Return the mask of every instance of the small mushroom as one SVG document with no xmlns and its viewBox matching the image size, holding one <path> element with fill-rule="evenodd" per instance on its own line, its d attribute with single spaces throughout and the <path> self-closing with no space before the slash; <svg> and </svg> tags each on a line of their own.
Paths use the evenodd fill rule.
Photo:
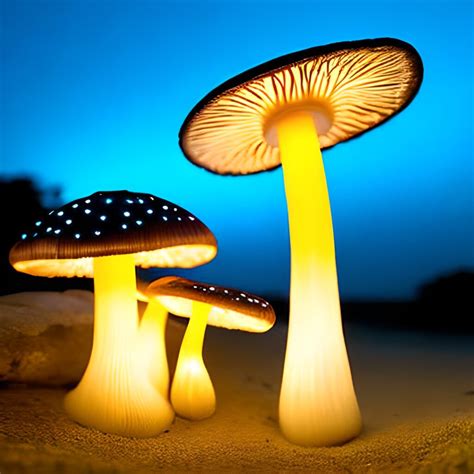
<svg viewBox="0 0 474 474">
<path fill-rule="evenodd" d="M 321 150 L 359 135 L 384 122 L 407 106 L 416 94 L 422 81 L 423 69 L 421 59 L 415 49 L 403 41 L 385 38 L 381 39 L 338 43 L 309 49 L 280 57 L 249 70 L 227 81 L 204 97 L 188 115 L 179 133 L 180 145 L 187 158 L 195 164 L 219 174 L 246 174 L 264 171 L 282 165 L 288 210 L 292 262 L 289 329 L 279 407 L 279 420 L 282 431 L 289 440 L 297 444 L 327 446 L 341 443 L 357 435 L 361 428 L 361 418 L 353 386 L 341 321 L 331 212 Z"/>
<path fill-rule="evenodd" d="M 138 346 L 144 360 L 148 360 L 150 379 L 154 385 L 165 398 L 169 399 L 169 368 L 166 349 L 166 327 L 168 319 L 168 312 L 164 306 L 159 303 L 155 298 L 149 299 L 146 294 L 147 282 L 137 278 L 137 299 L 147 304 L 140 321 L 139 332 L 139 341 Z"/>
<path fill-rule="evenodd" d="M 158 434 L 172 423 L 174 414 L 168 400 L 157 390 L 149 375 L 149 361 L 145 360 L 146 351 L 140 352 L 139 324 L 136 291 L 135 264 L 142 267 L 167 266 L 193 267 L 211 260 L 216 255 L 216 241 L 209 229 L 193 215 L 181 207 L 152 195 L 125 191 L 100 192 L 67 204 L 36 221 L 29 232 L 24 234 L 10 251 L 10 262 L 16 270 L 37 276 L 94 277 L 95 305 L 93 347 L 88 366 L 78 386 L 66 395 L 65 407 L 70 416 L 81 424 L 94 427 L 105 432 L 136 437 L 146 437 Z"/>
<path fill-rule="evenodd" d="M 182 343 L 171 388 L 171 400 L 173 407 L 178 415 L 193 420 L 200 420 L 210 416 L 215 412 L 216 400 L 213 385 L 203 360 L 202 353 L 205 331 L 208 324 L 213 326 L 259 333 L 268 331 L 275 323 L 275 314 L 270 304 L 262 298 L 237 290 L 171 276 L 159 279 L 149 285 L 147 292 L 150 299 L 156 299 L 171 313 L 178 316 L 190 318 Z"/>
</svg>

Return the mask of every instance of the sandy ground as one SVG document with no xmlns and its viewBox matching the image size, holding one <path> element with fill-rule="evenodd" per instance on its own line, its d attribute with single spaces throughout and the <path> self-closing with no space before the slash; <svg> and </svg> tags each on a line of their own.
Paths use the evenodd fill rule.
<svg viewBox="0 0 474 474">
<path fill-rule="evenodd" d="M 222 472 L 274 472 L 305 471 L 326 473 L 365 472 L 474 473 L 474 342 L 472 336 L 438 336 L 369 329 L 348 324 L 346 332 L 356 386 L 365 424 L 362 435 L 344 446 L 329 448 L 303 448 L 289 444 L 279 434 L 276 416 L 286 328 L 278 326 L 265 335 L 254 335 L 209 328 L 206 339 L 206 361 L 215 385 L 218 399 L 218 410 L 212 418 L 201 422 L 189 422 L 178 418 L 169 431 L 156 438 L 143 440 L 129 439 L 105 434 L 77 425 L 66 417 L 62 408 L 64 390 L 12 387 L 0 389 L 0 473 L 126 473 L 152 473 L 157 471 Z M 173 366 L 183 327 L 174 322 L 169 326 L 170 359 Z"/>
</svg>

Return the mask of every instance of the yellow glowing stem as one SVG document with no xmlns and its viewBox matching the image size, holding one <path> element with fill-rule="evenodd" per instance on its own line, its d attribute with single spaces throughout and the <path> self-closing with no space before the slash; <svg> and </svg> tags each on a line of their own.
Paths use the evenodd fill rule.
<svg viewBox="0 0 474 474">
<path fill-rule="evenodd" d="M 214 413 L 216 404 L 215 393 L 211 380 L 202 358 L 202 351 L 206 327 L 211 306 L 204 303 L 192 302 L 192 315 L 189 321 L 182 343 L 174 376 L 171 391 L 171 402 L 177 414 L 185 418 L 196 420 L 207 418 Z"/>
<path fill-rule="evenodd" d="M 148 360 L 150 365 L 149 372 L 151 380 L 153 384 L 166 399 L 169 395 L 169 372 L 166 348 L 166 326 L 168 318 L 168 311 L 156 300 L 151 298 L 147 306 L 140 322 L 139 331 L 139 340 L 138 347 L 143 355 L 144 360 Z"/>
<path fill-rule="evenodd" d="M 88 366 L 78 386 L 66 396 L 65 407 L 70 416 L 81 424 L 93 427 L 105 432 L 119 434 L 124 436 L 143 437 L 154 436 L 171 425 L 174 415 L 171 406 L 152 384 L 149 375 L 149 360 L 143 357 L 147 355 L 139 350 L 138 321 L 134 259 L 132 255 L 95 258 L 93 263 L 94 271 L 95 306 L 93 346 Z"/>
<path fill-rule="evenodd" d="M 289 329 L 279 407 L 280 426 L 286 437 L 294 443 L 304 445 L 327 446 L 341 443 L 357 435 L 361 428 L 361 419 L 353 386 L 341 322 L 334 243 L 330 205 L 320 147 L 312 116 L 304 111 L 296 111 L 281 117 L 276 124 L 286 192 L 291 246 L 291 280 Z"/>
</svg>

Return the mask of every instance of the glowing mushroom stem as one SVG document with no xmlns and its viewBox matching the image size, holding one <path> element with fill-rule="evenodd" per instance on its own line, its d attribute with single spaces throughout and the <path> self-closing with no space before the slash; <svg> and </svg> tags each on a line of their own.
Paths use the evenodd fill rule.
<svg viewBox="0 0 474 474">
<path fill-rule="evenodd" d="M 182 343 L 174 376 L 171 391 L 171 402 L 177 414 L 185 418 L 196 420 L 207 418 L 214 413 L 216 405 L 215 391 L 202 357 L 202 351 L 206 327 L 211 306 L 204 303 L 193 301 L 192 316 L 189 321 Z"/>
<path fill-rule="evenodd" d="M 94 258 L 95 315 L 94 326 L 93 347 L 88 366 L 79 385 L 66 396 L 65 407 L 70 416 L 81 424 L 94 427 L 105 432 L 136 437 L 146 437 L 158 434 L 172 423 L 174 415 L 170 405 L 151 383 L 149 376 L 149 361 L 143 358 L 144 354 L 137 349 L 138 336 L 138 311 L 136 299 L 136 288 L 134 258 L 131 254 L 118 256 Z"/>
<path fill-rule="evenodd" d="M 286 192 L 291 246 L 291 280 L 289 329 L 279 407 L 280 426 L 284 434 L 290 441 L 301 445 L 328 446 L 341 443 L 357 435 L 361 428 L 361 418 L 354 390 L 344 339 L 340 311 L 334 242 L 330 206 L 320 146 L 312 115 L 303 111 L 296 111 L 282 116 L 276 124 Z"/>
<path fill-rule="evenodd" d="M 138 347 L 142 354 L 143 359 L 149 361 L 149 376 L 153 384 L 166 399 L 169 395 L 169 370 L 166 349 L 166 343 L 165 339 L 166 333 L 166 326 L 168 318 L 168 311 L 155 299 L 150 299 L 141 320 L 139 328 L 139 340 Z"/>
</svg>

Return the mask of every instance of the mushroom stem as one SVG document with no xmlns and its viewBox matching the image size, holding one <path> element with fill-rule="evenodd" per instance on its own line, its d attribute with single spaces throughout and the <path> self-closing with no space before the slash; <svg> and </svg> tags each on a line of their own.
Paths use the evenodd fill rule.
<svg viewBox="0 0 474 474">
<path fill-rule="evenodd" d="M 280 425 L 284 434 L 291 442 L 302 445 L 325 446 L 339 444 L 356 436 L 361 430 L 361 419 L 352 380 L 344 339 L 340 311 L 334 241 L 330 205 L 322 157 L 317 132 L 311 115 L 304 111 L 296 111 L 282 116 L 276 124 L 287 200 L 291 250 L 291 274 L 290 313 L 287 344 L 279 406 Z"/>
<path fill-rule="evenodd" d="M 173 407 L 178 415 L 193 420 L 200 420 L 210 416 L 215 412 L 216 400 L 213 385 L 202 357 L 202 351 L 206 327 L 211 306 L 204 303 L 193 301 L 192 316 L 189 321 L 182 343 L 173 380 L 171 391 L 171 400 Z"/>
<path fill-rule="evenodd" d="M 78 386 L 66 396 L 65 407 L 70 416 L 81 424 L 94 427 L 104 432 L 136 437 L 146 437 L 155 435 L 170 426 L 173 420 L 173 412 L 170 405 L 153 385 L 149 377 L 149 361 L 144 358 L 138 347 L 138 311 L 136 299 L 136 288 L 134 258 L 131 254 L 117 256 L 93 258 L 95 297 L 95 310 L 93 346 L 88 366 Z"/>
<path fill-rule="evenodd" d="M 143 355 L 143 359 L 149 361 L 149 374 L 151 382 L 166 399 L 169 395 L 169 372 L 166 348 L 166 326 L 168 318 L 168 311 L 155 299 L 150 299 L 144 312 L 139 327 L 139 341 L 138 346 Z"/>
</svg>

